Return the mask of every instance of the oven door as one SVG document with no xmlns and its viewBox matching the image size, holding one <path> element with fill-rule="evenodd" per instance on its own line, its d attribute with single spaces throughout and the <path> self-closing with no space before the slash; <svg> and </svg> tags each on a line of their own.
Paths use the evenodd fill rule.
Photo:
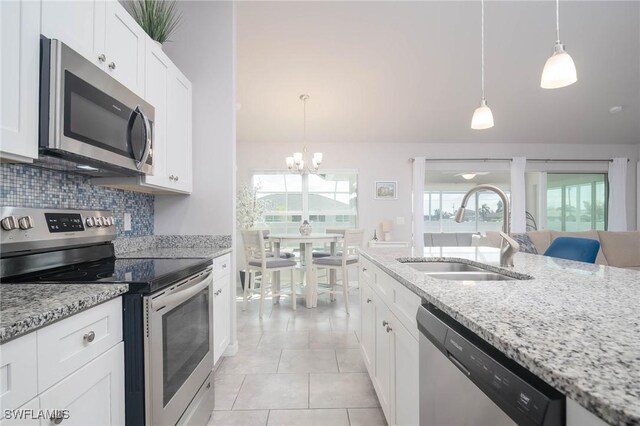
<svg viewBox="0 0 640 426">
<path fill-rule="evenodd" d="M 42 98 L 49 102 L 41 102 L 41 130 L 40 145 L 43 153 L 76 163 L 80 166 L 78 171 L 91 171 L 89 166 L 100 168 L 112 168 L 123 174 L 152 174 L 153 168 L 152 153 L 152 126 L 154 119 L 154 108 L 144 100 L 89 61 L 58 40 L 42 39 L 43 57 L 41 83 Z"/>
<path fill-rule="evenodd" d="M 211 300 L 213 283 L 212 270 L 209 268 L 145 298 L 147 334 L 145 340 L 146 425 L 175 425 L 187 408 L 213 369 L 212 308 Z"/>
</svg>

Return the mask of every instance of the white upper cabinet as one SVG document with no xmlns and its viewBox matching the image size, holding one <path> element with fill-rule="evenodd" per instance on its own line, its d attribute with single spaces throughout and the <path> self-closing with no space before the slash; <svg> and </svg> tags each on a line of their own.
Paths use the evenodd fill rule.
<svg viewBox="0 0 640 426">
<path fill-rule="evenodd" d="M 39 68 L 40 8 L 40 3 L 27 0 L 23 1 L 0 1 L 0 8 L 0 74 L 1 78 L 0 87 L 0 157 L 15 161 L 24 161 L 29 162 L 38 156 Z"/>
<path fill-rule="evenodd" d="M 106 71 L 125 86 L 142 96 L 144 92 L 144 79 L 145 39 L 148 37 L 126 10 L 116 0 L 58 1 L 42 0 L 42 33 L 45 37 L 58 39 Z"/>
<path fill-rule="evenodd" d="M 160 187 L 169 187 L 173 182 L 169 180 L 169 175 L 166 171 L 167 123 L 168 93 L 169 88 L 168 84 L 171 77 L 171 62 L 162 51 L 150 38 L 147 42 L 146 57 L 145 88 L 145 98 L 155 109 L 155 118 L 153 124 L 153 150 L 152 154 L 154 174 L 143 178 L 146 184 L 153 185 Z"/>
<path fill-rule="evenodd" d="M 140 96 L 144 96 L 145 70 L 145 46 L 148 36 L 125 9 L 116 1 L 107 1 L 106 9 L 104 48 L 106 69 L 109 74 Z"/>
<path fill-rule="evenodd" d="M 105 20 L 107 0 L 67 1 L 42 0 L 42 33 L 46 38 L 58 39 L 86 58 L 102 68 L 107 59 L 104 54 L 105 36 Z"/>
<path fill-rule="evenodd" d="M 166 172 L 173 183 L 173 188 L 179 191 L 192 192 L 192 174 L 191 170 L 192 158 L 192 125 L 191 121 L 192 113 L 192 87 L 190 82 L 178 69 L 174 68 L 169 84 L 167 128 L 167 151 Z"/>
</svg>

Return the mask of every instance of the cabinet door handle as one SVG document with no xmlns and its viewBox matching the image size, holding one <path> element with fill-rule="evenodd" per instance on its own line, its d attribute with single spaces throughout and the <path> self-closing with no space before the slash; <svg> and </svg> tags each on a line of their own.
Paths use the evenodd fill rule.
<svg viewBox="0 0 640 426">
<path fill-rule="evenodd" d="M 175 178 L 176 183 L 179 179 L 179 177 L 177 174 L 175 177 Z"/>
<path fill-rule="evenodd" d="M 116 69 L 116 65 L 115 62 L 111 62 L 111 64 L 110 62 L 108 66 L 111 70 L 115 70 Z"/>
<path fill-rule="evenodd" d="M 386 328 L 386 332 L 388 333 L 392 331 L 392 328 L 388 326 Z"/>
<path fill-rule="evenodd" d="M 367 298 L 366 303 L 370 303 L 373 301 L 369 298 Z"/>
<path fill-rule="evenodd" d="M 170 181 L 174 181 L 175 179 L 174 175 L 170 175 L 169 177 Z"/>
<path fill-rule="evenodd" d="M 106 57 L 104 53 L 103 53 L 98 56 L 98 58 L 99 62 L 104 63 L 106 61 Z"/>
<path fill-rule="evenodd" d="M 367 270 L 367 268 L 363 267 L 362 270 L 364 272 L 368 271 Z"/>
<path fill-rule="evenodd" d="M 61 424 L 64 419 L 64 417 L 60 414 L 52 414 L 50 418 L 51 422 L 56 425 Z"/>
<path fill-rule="evenodd" d="M 387 327 L 389 323 L 385 320 L 382 321 L 382 326 L 385 327 Z"/>
<path fill-rule="evenodd" d="M 95 333 L 94 331 L 90 331 L 83 336 L 83 340 L 87 341 L 89 343 L 93 342 L 95 338 Z"/>
<path fill-rule="evenodd" d="M 227 268 L 227 264 L 226 263 L 222 265 L 222 269 L 226 269 Z"/>
</svg>

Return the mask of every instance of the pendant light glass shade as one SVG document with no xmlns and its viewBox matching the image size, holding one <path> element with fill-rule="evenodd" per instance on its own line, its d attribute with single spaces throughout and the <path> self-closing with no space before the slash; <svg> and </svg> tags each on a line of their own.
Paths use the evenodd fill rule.
<svg viewBox="0 0 640 426">
<path fill-rule="evenodd" d="M 575 65 L 571 57 L 564 49 L 562 43 L 557 42 L 553 54 L 546 62 L 542 74 L 540 86 L 545 89 L 552 89 L 559 88 L 571 85 L 577 81 L 577 73 Z"/>
<path fill-rule="evenodd" d="M 494 126 L 494 121 L 492 111 L 487 105 L 485 98 L 485 75 L 484 40 L 484 0 L 481 0 L 481 90 L 482 96 L 480 106 L 476 108 L 472 117 L 471 128 L 475 130 L 481 130 L 488 129 Z"/>
<path fill-rule="evenodd" d="M 483 99 L 479 107 L 475 109 L 472 119 L 471 124 L 471 128 L 475 130 L 482 130 L 490 128 L 494 126 L 494 122 L 493 115 L 491 110 L 488 106 L 485 99 Z"/>
</svg>

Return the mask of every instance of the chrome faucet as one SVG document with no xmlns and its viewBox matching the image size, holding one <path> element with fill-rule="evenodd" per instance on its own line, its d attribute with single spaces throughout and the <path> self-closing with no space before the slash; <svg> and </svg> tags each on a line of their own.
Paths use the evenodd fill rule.
<svg viewBox="0 0 640 426">
<path fill-rule="evenodd" d="M 519 243 L 510 237 L 509 210 L 509 200 L 506 194 L 499 188 L 493 185 L 487 184 L 480 184 L 467 192 L 463 198 L 461 205 L 455 215 L 454 220 L 459 223 L 464 219 L 464 215 L 465 209 L 469 200 L 472 195 L 479 191 L 487 190 L 496 193 L 500 198 L 503 204 L 503 229 L 500 233 L 502 238 L 501 242 L 500 257 L 500 265 L 503 267 L 509 267 L 514 266 L 513 259 L 514 255 L 519 251 Z"/>
</svg>

